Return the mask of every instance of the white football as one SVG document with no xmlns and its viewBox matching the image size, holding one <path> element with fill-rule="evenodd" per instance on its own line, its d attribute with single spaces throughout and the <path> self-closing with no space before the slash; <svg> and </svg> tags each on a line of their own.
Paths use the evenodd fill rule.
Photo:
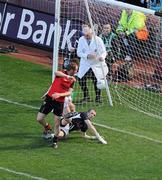
<svg viewBox="0 0 162 180">
<path fill-rule="evenodd" d="M 98 80 L 97 83 L 97 87 L 98 89 L 102 89 L 106 88 L 106 84 L 104 79 L 100 79 L 102 80 Z"/>
</svg>

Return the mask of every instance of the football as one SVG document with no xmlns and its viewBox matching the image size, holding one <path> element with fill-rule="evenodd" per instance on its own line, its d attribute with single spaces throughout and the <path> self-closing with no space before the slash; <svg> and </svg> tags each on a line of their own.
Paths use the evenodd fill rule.
<svg viewBox="0 0 162 180">
<path fill-rule="evenodd" d="M 97 81 L 97 87 L 98 89 L 102 89 L 106 88 L 106 84 L 104 79 L 101 79 Z"/>
</svg>

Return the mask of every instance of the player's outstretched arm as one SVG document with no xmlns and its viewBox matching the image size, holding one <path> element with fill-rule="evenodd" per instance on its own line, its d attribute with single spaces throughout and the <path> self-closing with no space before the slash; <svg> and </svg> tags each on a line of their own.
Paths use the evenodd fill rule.
<svg viewBox="0 0 162 180">
<path fill-rule="evenodd" d="M 90 136 L 85 133 L 87 132 L 81 132 L 82 136 L 83 137 L 87 139 L 95 140 L 96 138 L 96 136 Z"/>
<path fill-rule="evenodd" d="M 56 92 L 52 94 L 52 98 L 55 99 L 56 99 L 60 97 L 65 97 L 71 95 L 71 94 L 73 90 L 74 89 L 70 88 L 69 91 L 67 91 L 63 93 L 58 93 Z"/>
<path fill-rule="evenodd" d="M 97 140 L 98 139 L 102 144 L 107 144 L 107 142 L 108 141 L 104 140 L 105 139 L 101 136 L 100 135 L 97 131 L 95 127 L 93 125 L 90 120 L 85 120 L 86 123 L 88 127 L 95 136 Z"/>
<path fill-rule="evenodd" d="M 56 71 L 55 74 L 56 76 L 61 77 L 67 78 L 74 81 L 75 82 L 76 81 L 75 77 L 68 75 L 61 71 Z"/>
</svg>

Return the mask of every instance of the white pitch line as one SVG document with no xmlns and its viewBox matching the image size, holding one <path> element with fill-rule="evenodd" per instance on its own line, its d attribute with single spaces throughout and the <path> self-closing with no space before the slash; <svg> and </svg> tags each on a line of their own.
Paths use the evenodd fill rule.
<svg viewBox="0 0 162 180">
<path fill-rule="evenodd" d="M 20 103 L 13 101 L 2 98 L 0 98 L 0 101 L 3 101 L 8 103 L 17 105 L 29 108 L 35 109 L 39 109 L 40 108 L 29 105 L 28 104 Z"/>
<path fill-rule="evenodd" d="M 116 128 L 115 128 L 108 126 L 96 123 L 93 123 L 93 124 L 98 126 L 101 127 L 112 130 L 118 132 L 131 135 L 136 137 L 146 139 L 150 141 L 154 141 L 153 142 L 162 144 L 162 141 L 151 138 L 146 136 L 142 135 L 127 131 Z"/>
<path fill-rule="evenodd" d="M 21 172 L 18 172 L 7 168 L 1 167 L 0 166 L 0 170 L 6 171 L 10 173 L 16 174 L 17 175 L 29 177 L 29 178 L 39 180 L 48 180 L 40 177 L 33 176 L 29 174 Z"/>
<path fill-rule="evenodd" d="M 97 123 L 92 123 L 94 124 L 100 127 L 101 127 L 112 130 L 118 132 L 131 135 L 132 136 L 134 136 L 140 138 L 146 139 L 153 142 L 157 143 L 162 144 L 162 141 L 149 137 L 135 133 L 129 131 L 123 130 L 116 128 L 111 127 L 106 125 L 104 125 Z M 29 108 L 36 109 L 40 109 L 37 107 L 26 104 L 20 103 L 13 101 L 2 98 L 0 98 L 0 101 L 2 101 L 13 104 Z"/>
</svg>

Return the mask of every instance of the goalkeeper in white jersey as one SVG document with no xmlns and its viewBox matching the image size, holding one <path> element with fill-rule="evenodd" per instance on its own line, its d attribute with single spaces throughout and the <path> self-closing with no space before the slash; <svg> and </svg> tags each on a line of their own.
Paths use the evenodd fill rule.
<svg viewBox="0 0 162 180">
<path fill-rule="evenodd" d="M 72 112 L 65 114 L 60 123 L 60 128 L 59 139 L 68 137 L 69 133 L 71 133 L 73 131 L 80 131 L 82 136 L 85 138 L 91 139 L 95 139 L 102 143 L 103 144 L 107 144 L 107 141 L 101 136 L 100 135 L 97 131 L 95 127 L 92 123 L 92 119 L 96 116 L 96 111 L 93 109 L 91 109 L 86 112 Z M 93 134 L 93 136 L 90 136 L 86 134 L 86 131 L 89 129 Z"/>
</svg>

